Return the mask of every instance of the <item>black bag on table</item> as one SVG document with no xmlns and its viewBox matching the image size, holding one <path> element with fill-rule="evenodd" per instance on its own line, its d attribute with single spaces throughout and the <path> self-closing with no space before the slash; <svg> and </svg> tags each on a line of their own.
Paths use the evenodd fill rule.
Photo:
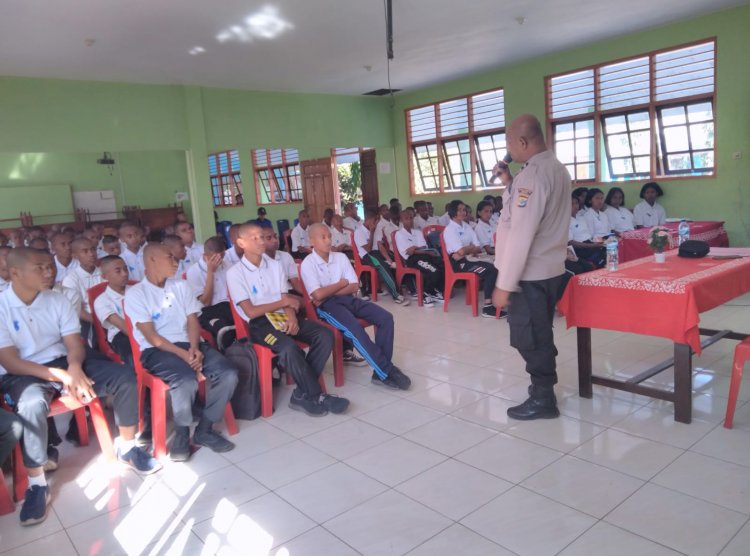
<svg viewBox="0 0 750 556">
<path fill-rule="evenodd" d="M 709 244 L 703 241 L 697 240 L 688 240 L 679 245 L 678 255 L 682 257 L 691 258 L 701 258 L 706 256 L 710 250 Z"/>
<path fill-rule="evenodd" d="M 246 339 L 236 341 L 225 350 L 224 355 L 234 364 L 238 371 L 238 383 L 231 400 L 231 405 L 236 418 L 246 420 L 253 420 L 261 416 L 261 402 L 259 378 L 258 374 L 259 366 L 257 357 L 251 343 Z"/>
</svg>

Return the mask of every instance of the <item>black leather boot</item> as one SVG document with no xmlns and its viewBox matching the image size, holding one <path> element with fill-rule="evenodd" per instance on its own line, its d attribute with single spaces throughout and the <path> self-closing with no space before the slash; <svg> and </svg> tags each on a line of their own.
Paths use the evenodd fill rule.
<svg viewBox="0 0 750 556">
<path fill-rule="evenodd" d="M 514 419 L 520 420 L 551 419 L 559 416 L 559 411 L 557 407 L 556 400 L 553 387 L 549 387 L 529 386 L 529 398 L 520 405 L 509 408 L 507 411 L 508 416 Z"/>
</svg>

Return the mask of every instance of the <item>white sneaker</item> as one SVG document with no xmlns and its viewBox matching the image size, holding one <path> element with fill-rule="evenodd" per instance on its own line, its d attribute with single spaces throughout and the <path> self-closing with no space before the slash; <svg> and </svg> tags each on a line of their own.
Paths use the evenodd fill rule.
<svg viewBox="0 0 750 556">
<path fill-rule="evenodd" d="M 423 307 L 426 308 L 434 308 L 435 306 L 435 302 L 431 296 L 425 295 L 423 299 Z"/>
<path fill-rule="evenodd" d="M 410 301 L 400 294 L 398 297 L 394 299 L 395 303 L 405 307 L 409 305 Z"/>
</svg>

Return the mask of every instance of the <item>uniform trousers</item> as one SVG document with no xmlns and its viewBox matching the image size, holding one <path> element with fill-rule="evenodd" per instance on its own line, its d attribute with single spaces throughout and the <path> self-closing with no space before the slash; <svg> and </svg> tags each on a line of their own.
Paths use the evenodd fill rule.
<svg viewBox="0 0 750 556">
<path fill-rule="evenodd" d="M 493 264 L 487 262 L 475 261 L 469 261 L 466 257 L 457 261 L 451 257 L 450 260 L 455 272 L 470 272 L 476 274 L 479 278 L 480 282 L 480 286 L 483 292 L 485 299 L 490 299 L 492 295 L 498 275 L 498 271 Z"/>
<path fill-rule="evenodd" d="M 418 269 L 422 275 L 424 284 L 424 289 L 427 294 L 436 293 L 442 293 L 444 288 L 444 272 L 442 264 L 439 257 L 423 253 L 413 253 L 406 261 L 406 267 Z"/>
<path fill-rule="evenodd" d="M 318 380 L 332 351 L 334 339 L 333 332 L 318 323 L 305 319 L 299 319 L 299 330 L 296 335 L 291 336 L 275 329 L 265 316 L 251 319 L 249 328 L 252 342 L 269 348 L 278 356 L 279 366 L 285 371 L 290 373 L 296 384 L 298 390 L 312 398 L 316 398 L 322 393 Z M 310 346 L 306 355 L 302 348 L 294 340 L 298 340 Z"/>
<path fill-rule="evenodd" d="M 198 376 L 195 370 L 182 359 L 175 354 L 155 348 L 148 348 L 141 353 L 141 363 L 152 374 L 163 380 L 169 387 L 175 426 L 189 427 L 193 420 L 192 408 L 198 388 Z M 202 341 L 199 348 L 204 357 L 202 371 L 206 379 L 206 397 L 203 417 L 213 424 L 223 419 L 226 403 L 231 399 L 238 381 L 237 371 L 233 364 L 220 353 Z M 175 345 L 185 350 L 189 349 L 190 343 L 178 341 Z"/>
<path fill-rule="evenodd" d="M 393 353 L 394 323 L 392 314 L 374 303 L 349 295 L 335 295 L 326 299 L 318 309 L 318 313 L 321 318 L 342 332 L 346 338 L 350 339 L 360 353 L 381 379 L 385 379 L 393 369 L 392 357 Z M 375 341 L 372 341 L 357 319 L 363 319 L 373 324 L 376 328 Z"/>
<path fill-rule="evenodd" d="M 40 467 L 47 463 L 48 429 L 47 420 L 51 401 L 62 393 L 63 383 L 47 381 L 32 376 L 7 374 L 0 377 L 0 387 L 12 400 L 15 411 L 23 426 L 23 453 L 24 465 L 29 468 Z M 93 388 L 98 397 L 112 395 L 116 425 L 123 427 L 137 425 L 138 415 L 137 385 L 135 375 L 131 367 L 100 359 L 87 358 L 83 364 L 84 373 L 94 381 Z M 44 364 L 45 367 L 68 369 L 68 362 L 65 356 Z"/>
<path fill-rule="evenodd" d="M 362 262 L 368 266 L 374 267 L 378 273 L 379 277 L 386 287 L 391 296 L 395 299 L 401 295 L 396 285 L 393 272 L 379 251 L 372 250 L 362 258 Z M 370 287 L 376 287 L 372 283 Z"/>
<path fill-rule="evenodd" d="M 11 453 L 15 445 L 21 437 L 23 432 L 23 428 L 21 422 L 17 416 L 4 410 L 0 410 L 0 466 L 2 466 Z"/>
<path fill-rule="evenodd" d="M 517 349 L 526 363 L 526 370 L 530 375 L 533 386 L 550 387 L 557 383 L 556 362 L 557 350 L 554 344 L 553 325 L 556 304 L 563 293 L 568 278 L 563 274 L 556 277 L 544 280 L 519 282 L 520 291 L 511 293 L 509 298 L 508 317 L 511 346 Z"/>
</svg>

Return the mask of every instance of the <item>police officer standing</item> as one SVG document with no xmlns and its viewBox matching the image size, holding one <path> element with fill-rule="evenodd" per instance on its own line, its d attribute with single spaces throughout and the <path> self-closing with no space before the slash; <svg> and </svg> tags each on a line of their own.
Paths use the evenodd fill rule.
<svg viewBox="0 0 750 556">
<path fill-rule="evenodd" d="M 565 167 L 546 146 L 540 122 L 533 115 L 527 114 L 516 118 L 506 131 L 507 148 L 514 161 L 525 164 L 514 178 L 505 163 L 499 162 L 492 171 L 506 187 L 503 197 L 503 209 L 498 224 L 495 264 L 499 272 L 493 295 L 493 303 L 497 308 L 508 307 L 511 346 L 517 349 L 525 361 L 531 380 L 528 399 L 520 405 L 509 408 L 507 412 L 511 418 L 525 420 L 559 417 L 553 386 L 557 382 L 556 361 L 557 352 L 552 327 L 556 304 L 565 287 L 564 272 L 570 215 L 570 176 Z"/>
</svg>

